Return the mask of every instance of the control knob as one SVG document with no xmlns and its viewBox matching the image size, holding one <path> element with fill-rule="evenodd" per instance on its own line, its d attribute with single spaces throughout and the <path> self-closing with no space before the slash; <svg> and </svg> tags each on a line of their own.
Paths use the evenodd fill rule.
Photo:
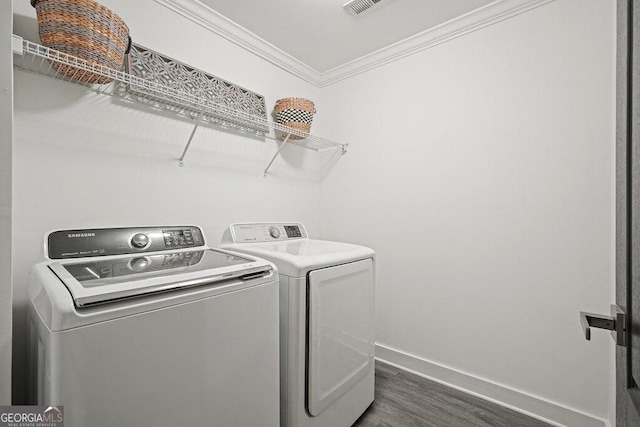
<svg viewBox="0 0 640 427">
<path fill-rule="evenodd" d="M 280 236 L 280 230 L 277 228 L 273 226 L 272 225 L 269 229 L 269 232 L 272 237 L 276 239 L 278 239 Z"/>
<path fill-rule="evenodd" d="M 133 235 L 131 239 L 131 246 L 138 249 L 142 249 L 148 246 L 150 242 L 149 236 L 143 233 L 138 233 L 134 235 Z"/>
</svg>

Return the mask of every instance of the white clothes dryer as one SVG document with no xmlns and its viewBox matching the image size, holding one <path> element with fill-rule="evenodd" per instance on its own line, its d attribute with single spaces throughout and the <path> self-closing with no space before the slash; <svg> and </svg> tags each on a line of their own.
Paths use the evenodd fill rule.
<svg viewBox="0 0 640 427">
<path fill-rule="evenodd" d="M 278 267 L 280 288 L 280 353 L 281 427 L 347 427 L 352 425 L 374 400 L 374 314 L 375 252 L 367 247 L 337 242 L 309 239 L 305 227 L 299 223 L 245 223 L 232 225 L 225 231 L 221 247 L 235 252 L 256 256 L 273 262 Z"/>
<path fill-rule="evenodd" d="M 34 266 L 30 276 L 29 293 L 31 301 L 30 319 L 31 399 L 34 404 L 64 406 L 65 427 L 155 426 L 272 426 L 279 426 L 279 400 L 278 285 L 276 268 L 272 263 L 250 256 L 243 256 L 207 247 L 201 229 L 194 226 L 170 226 L 55 231 L 45 241 L 47 260 Z"/>
</svg>

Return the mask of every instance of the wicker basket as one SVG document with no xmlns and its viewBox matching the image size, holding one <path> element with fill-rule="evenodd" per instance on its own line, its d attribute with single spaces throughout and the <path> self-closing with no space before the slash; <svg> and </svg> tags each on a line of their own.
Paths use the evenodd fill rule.
<svg viewBox="0 0 640 427">
<path fill-rule="evenodd" d="M 275 116 L 277 122 L 291 128 L 301 131 L 305 133 L 309 133 L 313 119 L 313 116 L 316 110 L 313 102 L 307 99 L 294 97 L 292 98 L 286 98 L 276 101 L 274 108 Z M 303 137 L 291 134 L 290 139 L 303 139 Z"/>
<path fill-rule="evenodd" d="M 121 69 L 124 61 L 124 57 L 130 47 L 129 29 L 123 20 L 109 9 L 92 0 L 31 0 L 31 4 L 36 8 L 40 39 L 43 45 L 62 52 L 85 60 L 90 63 L 102 65 L 117 70 Z M 81 71 L 74 67 L 62 64 L 52 63 L 53 68 L 63 75 L 80 82 L 102 84 L 110 82 L 112 79 L 95 74 Z"/>
</svg>

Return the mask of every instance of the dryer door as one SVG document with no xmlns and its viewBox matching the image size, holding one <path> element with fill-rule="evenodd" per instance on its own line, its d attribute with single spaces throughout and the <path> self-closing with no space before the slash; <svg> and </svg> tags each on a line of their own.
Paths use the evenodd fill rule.
<svg viewBox="0 0 640 427">
<path fill-rule="evenodd" d="M 307 409 L 312 416 L 318 415 L 365 376 L 374 363 L 374 280 L 373 261 L 369 259 L 359 261 L 309 272 L 308 287 L 308 334 Z"/>
</svg>

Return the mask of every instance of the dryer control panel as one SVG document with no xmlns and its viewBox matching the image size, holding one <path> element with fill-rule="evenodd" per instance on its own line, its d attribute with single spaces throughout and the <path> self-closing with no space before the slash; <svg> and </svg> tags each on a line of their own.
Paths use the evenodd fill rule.
<svg viewBox="0 0 640 427">
<path fill-rule="evenodd" d="M 187 248 L 193 248 L 205 245 L 203 233 L 199 227 L 193 226 L 167 226 L 165 227 L 143 227 L 63 230 L 50 233 L 47 238 L 47 254 L 50 259 L 62 259 L 80 257 L 89 257 L 140 253 Z"/>
<path fill-rule="evenodd" d="M 230 226 L 231 241 L 235 243 L 251 243 L 298 239 L 303 239 L 308 237 L 305 227 L 300 223 L 244 223 L 242 224 L 234 224 Z"/>
</svg>

